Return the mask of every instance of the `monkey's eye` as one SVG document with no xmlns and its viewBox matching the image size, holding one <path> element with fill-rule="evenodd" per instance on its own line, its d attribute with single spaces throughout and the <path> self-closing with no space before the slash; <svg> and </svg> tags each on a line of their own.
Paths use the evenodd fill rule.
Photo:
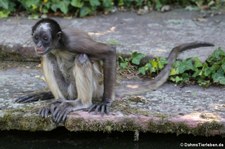
<svg viewBox="0 0 225 149">
<path fill-rule="evenodd" d="M 39 39 L 38 35 L 34 35 L 33 37 L 36 41 L 37 40 Z"/>
<path fill-rule="evenodd" d="M 46 35 L 44 35 L 43 38 L 46 42 L 48 40 L 48 36 Z"/>
</svg>

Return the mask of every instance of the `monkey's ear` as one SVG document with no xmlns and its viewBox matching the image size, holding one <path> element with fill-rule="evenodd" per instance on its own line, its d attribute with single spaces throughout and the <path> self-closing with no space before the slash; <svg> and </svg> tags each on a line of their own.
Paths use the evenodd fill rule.
<svg viewBox="0 0 225 149">
<path fill-rule="evenodd" d="M 57 34 L 58 41 L 59 40 L 62 38 L 62 32 L 60 30 Z"/>
</svg>

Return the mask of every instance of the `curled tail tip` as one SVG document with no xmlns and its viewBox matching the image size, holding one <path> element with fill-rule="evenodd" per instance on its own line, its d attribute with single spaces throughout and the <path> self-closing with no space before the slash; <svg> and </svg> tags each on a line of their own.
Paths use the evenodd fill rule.
<svg viewBox="0 0 225 149">
<path fill-rule="evenodd" d="M 216 46 L 212 43 L 208 42 L 197 41 L 195 42 L 190 43 L 190 44 L 202 46 L 208 46 L 206 47 L 211 46 Z"/>
<path fill-rule="evenodd" d="M 201 43 L 205 46 L 216 46 L 212 43 L 208 42 L 199 42 Z"/>
<path fill-rule="evenodd" d="M 214 44 L 207 42 L 202 42 L 197 41 L 193 42 L 182 44 L 172 49 L 175 51 L 177 51 L 181 52 L 186 50 L 191 49 L 202 47 L 210 47 L 214 46 Z"/>
</svg>

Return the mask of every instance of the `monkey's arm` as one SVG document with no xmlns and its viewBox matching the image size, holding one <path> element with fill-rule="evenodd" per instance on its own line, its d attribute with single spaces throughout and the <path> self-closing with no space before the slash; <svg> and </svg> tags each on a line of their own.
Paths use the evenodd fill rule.
<svg viewBox="0 0 225 149">
<path fill-rule="evenodd" d="M 98 104 L 92 104 L 94 105 L 90 107 L 89 112 L 93 111 L 97 112 L 101 112 L 101 114 L 105 114 L 104 113 L 108 114 L 109 112 L 109 106 L 110 106 L 113 99 L 114 99 L 114 95 L 115 91 L 114 91 L 116 79 L 116 54 L 114 50 L 111 54 L 106 55 L 106 57 L 108 58 L 104 59 L 103 72 L 104 70 L 104 91 L 102 101 L 102 103 Z"/>
<path fill-rule="evenodd" d="M 97 42 L 91 39 L 89 36 L 82 32 L 76 32 L 75 36 L 69 35 L 69 33 L 66 34 L 67 37 L 70 37 L 67 47 L 67 48 L 70 52 L 87 54 L 91 59 L 95 59 L 103 61 L 104 84 L 104 91 L 102 101 L 100 104 L 93 105 L 90 109 L 89 111 L 94 111 L 103 113 L 108 113 L 108 108 L 114 98 L 114 92 L 116 77 L 116 49 L 106 44 Z"/>
</svg>

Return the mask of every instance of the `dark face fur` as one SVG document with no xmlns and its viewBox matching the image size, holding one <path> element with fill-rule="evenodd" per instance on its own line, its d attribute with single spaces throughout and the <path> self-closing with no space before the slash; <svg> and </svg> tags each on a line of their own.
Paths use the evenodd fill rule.
<svg viewBox="0 0 225 149">
<path fill-rule="evenodd" d="M 48 23 L 43 23 L 41 24 L 34 30 L 33 35 L 32 37 L 35 44 L 36 45 L 35 50 L 37 54 L 42 55 L 46 54 L 47 53 L 51 50 L 53 45 L 51 44 L 54 44 L 50 41 L 52 41 L 51 29 Z"/>
<path fill-rule="evenodd" d="M 32 37 L 33 41 L 35 44 L 35 50 L 38 55 L 42 55 L 46 54 L 56 47 L 61 37 L 61 30 L 59 24 L 55 21 L 51 19 L 42 19 L 35 24 L 32 29 Z"/>
</svg>

